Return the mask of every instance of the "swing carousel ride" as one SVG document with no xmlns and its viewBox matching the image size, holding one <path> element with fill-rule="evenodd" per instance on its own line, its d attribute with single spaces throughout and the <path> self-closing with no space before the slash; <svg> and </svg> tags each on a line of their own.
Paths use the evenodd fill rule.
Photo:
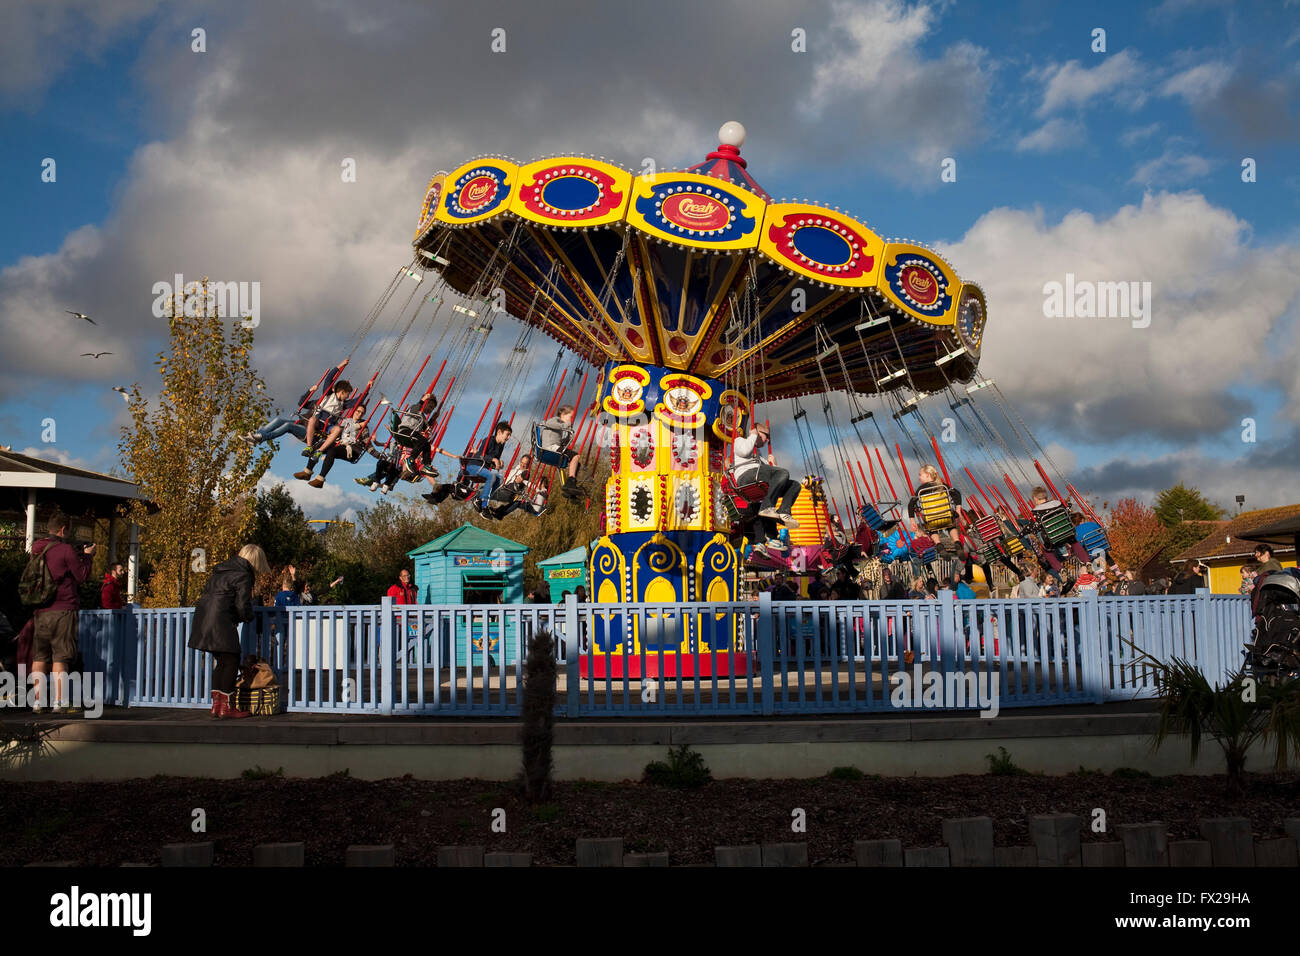
<svg viewBox="0 0 1300 956">
<path fill-rule="evenodd" d="M 436 448 L 496 320 L 517 318 L 520 329 L 461 458 L 473 464 L 474 438 L 523 401 L 542 333 L 559 345 L 527 432 L 533 445 L 527 497 L 532 502 L 574 454 L 586 462 L 607 451 L 612 469 L 602 497 L 605 530 L 589 556 L 593 601 L 603 604 L 735 601 L 742 567 L 812 571 L 868 556 L 938 571 L 952 540 L 982 563 L 1074 543 L 1082 515 L 1101 525 L 1072 484 L 1060 495 L 1041 461 L 1059 469 L 978 366 L 987 311 L 983 292 L 933 250 L 912 240 L 886 239 L 839 210 L 802 201 L 776 201 L 753 179 L 741 154 L 744 127 L 727 122 L 705 161 L 684 171 L 637 175 L 592 157 L 562 156 L 521 164 L 499 156 L 476 159 L 431 180 L 422 205 L 411 264 L 399 270 L 353 340 L 354 352 L 405 281 L 415 281 L 379 362 L 386 371 L 423 306 L 433 305 L 434 353 L 447 355 L 427 392 L 449 371 L 431 441 Z M 802 489 L 783 528 L 757 512 L 768 486 L 732 478 L 733 445 L 772 403 L 789 401 L 800 454 L 785 446 L 776 451 L 793 474 L 803 464 Z M 715 632 L 630 635 L 645 650 L 711 649 L 719 670 L 742 667 L 743 660 L 716 662 L 733 647 L 733 628 L 720 618 Z M 536 426 L 563 403 L 577 407 L 572 440 L 560 455 L 541 446 Z M 1035 512 L 1016 481 L 1050 488 L 1055 508 Z M 624 641 L 620 624 L 595 639 L 597 656 L 612 651 Z M 924 463 L 936 466 L 944 480 L 917 487 L 912 479 Z M 993 421 L 994 407 L 1021 448 L 1014 453 Z M 940 423 L 969 437 L 940 448 Z M 810 413 L 819 415 L 826 444 L 817 439 Z M 421 294 L 430 272 L 438 275 L 433 294 Z M 410 394 L 430 361 L 425 358 L 406 392 Z M 1090 553 L 1106 546 L 1093 535 L 1084 545 Z M 457 493 L 473 492 L 463 469 Z"/>
</svg>

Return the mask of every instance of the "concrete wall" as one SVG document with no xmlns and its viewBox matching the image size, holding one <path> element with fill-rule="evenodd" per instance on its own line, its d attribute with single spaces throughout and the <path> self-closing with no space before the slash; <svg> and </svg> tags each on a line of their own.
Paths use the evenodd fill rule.
<svg viewBox="0 0 1300 956">
<path fill-rule="evenodd" d="M 1017 766 L 1050 774 L 1132 767 L 1158 775 L 1223 772 L 1219 750 L 1209 743 L 1194 766 L 1189 761 L 1186 741 L 1174 739 L 1154 754 L 1150 746 L 1153 714 L 1131 714 L 905 720 L 676 723 L 564 723 L 557 726 L 555 757 L 557 779 L 638 780 L 647 762 L 663 759 L 668 747 L 686 743 L 700 751 L 716 778 L 813 778 L 845 764 L 883 776 L 980 774 L 988 772 L 987 755 L 1004 746 Z M 321 776 L 347 769 L 355 778 L 376 779 L 411 774 L 420 779 L 511 779 L 520 763 L 518 723 L 480 722 L 435 723 L 400 720 L 333 722 L 306 719 L 203 724 L 192 720 L 98 720 L 66 724 L 51 742 L 49 755 L 29 765 L 0 772 L 0 778 L 36 780 L 126 779 L 157 774 L 230 778 L 253 766 L 282 767 L 288 776 Z M 1255 748 L 1247 768 L 1260 771 L 1272 765 L 1262 748 Z"/>
</svg>

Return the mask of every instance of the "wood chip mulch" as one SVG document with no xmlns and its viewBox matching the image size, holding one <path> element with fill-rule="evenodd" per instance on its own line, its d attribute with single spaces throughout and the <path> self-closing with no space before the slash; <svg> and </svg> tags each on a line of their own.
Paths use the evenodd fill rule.
<svg viewBox="0 0 1300 956">
<path fill-rule="evenodd" d="M 712 864 L 714 847 L 771 842 L 807 842 L 812 865 L 851 863 L 855 839 L 896 838 L 906 847 L 941 846 L 943 818 L 993 816 L 996 845 L 1029 845 L 1028 816 L 1067 811 L 1084 819 L 1083 840 L 1116 840 L 1116 824 L 1164 821 L 1171 839 L 1199 838 L 1198 820 L 1218 816 L 1247 816 L 1257 839 L 1284 836 L 1283 820 L 1300 816 L 1300 773 L 1249 774 L 1245 798 L 1227 799 L 1222 776 L 1132 777 L 1083 772 L 1059 777 L 994 775 L 912 778 L 720 780 L 690 791 L 636 783 L 563 782 L 547 805 L 531 806 L 508 784 L 480 780 L 428 781 L 408 777 L 367 782 L 342 774 L 321 778 L 203 779 L 172 777 L 106 782 L 2 782 L 0 792 L 0 866 L 61 859 L 112 867 L 124 862 L 157 863 L 162 844 L 214 840 L 217 865 L 249 866 L 257 843 L 304 841 L 307 865 L 341 865 L 349 844 L 395 844 L 398 865 L 433 866 L 441 845 L 484 845 L 489 850 L 531 852 L 534 865 L 573 865 L 578 837 L 623 837 L 625 852 L 669 851 L 671 864 Z M 207 834 L 191 831 L 194 808 L 206 810 Z M 1095 807 L 1105 810 L 1107 833 L 1091 832 Z M 807 833 L 791 832 L 794 810 L 806 811 Z M 493 810 L 504 808 L 506 833 L 492 832 Z"/>
</svg>

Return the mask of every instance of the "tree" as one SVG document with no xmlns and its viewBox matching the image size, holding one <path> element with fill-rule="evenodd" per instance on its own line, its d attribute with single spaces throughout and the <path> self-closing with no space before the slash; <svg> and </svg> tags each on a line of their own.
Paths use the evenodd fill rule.
<svg viewBox="0 0 1300 956">
<path fill-rule="evenodd" d="M 262 547 L 272 568 L 277 570 L 289 564 L 305 569 L 313 568 L 324 552 L 316 532 L 312 530 L 304 513 L 280 482 L 270 489 L 257 494 L 254 512 L 254 523 L 250 541 Z"/>
<path fill-rule="evenodd" d="M 1181 482 L 1176 485 L 1157 493 L 1154 510 L 1155 515 L 1167 529 L 1187 521 L 1211 521 L 1223 518 L 1224 510 L 1206 499 L 1196 488 L 1188 488 Z"/>
<path fill-rule="evenodd" d="M 1153 509 L 1132 497 L 1121 499 L 1107 515 L 1106 531 L 1111 547 L 1111 554 L 1123 568 L 1139 568 L 1164 544 L 1168 529 L 1161 523 Z"/>
<path fill-rule="evenodd" d="M 258 453 L 241 437 L 267 419 L 271 407 L 262 380 L 251 364 L 252 324 L 237 320 L 228 331 L 205 281 L 187 291 L 182 304 L 173 297 L 168 329 L 170 346 L 155 361 L 163 381 L 156 409 L 143 396 L 138 382 L 128 395 L 132 426 L 123 428 L 119 448 L 124 469 L 140 486 L 141 497 L 124 510 L 142 528 L 142 547 L 155 567 L 146 589 L 153 604 L 185 606 L 205 581 L 207 573 L 246 542 L 254 521 L 254 492 L 273 455 L 268 446 Z"/>
</svg>

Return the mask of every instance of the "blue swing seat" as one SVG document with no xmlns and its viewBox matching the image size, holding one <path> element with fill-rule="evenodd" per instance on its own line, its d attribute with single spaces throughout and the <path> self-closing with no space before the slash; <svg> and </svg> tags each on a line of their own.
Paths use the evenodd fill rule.
<svg viewBox="0 0 1300 956">
<path fill-rule="evenodd" d="M 532 448 L 534 460 L 542 465 L 551 466 L 562 469 L 567 467 L 569 462 L 575 453 L 568 451 L 567 447 L 559 450 L 550 450 L 542 447 L 542 433 L 543 429 L 541 423 L 533 423 L 532 428 Z"/>
</svg>

